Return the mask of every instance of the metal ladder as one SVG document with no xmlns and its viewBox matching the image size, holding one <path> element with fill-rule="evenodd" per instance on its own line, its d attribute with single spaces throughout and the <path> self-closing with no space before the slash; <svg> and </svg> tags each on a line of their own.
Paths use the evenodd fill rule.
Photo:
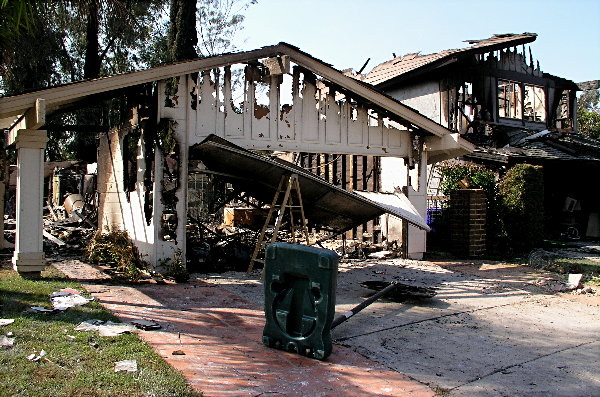
<svg viewBox="0 0 600 397">
<path fill-rule="evenodd" d="M 263 260 L 257 259 L 259 254 L 267 246 L 266 237 L 266 232 L 273 216 L 277 211 L 277 216 L 272 236 L 271 237 L 269 243 L 275 242 L 283 222 L 286 211 L 289 213 L 290 226 L 293 242 L 296 243 L 296 232 L 298 231 L 305 236 L 307 245 L 310 245 L 308 229 L 303 207 L 299 180 L 297 174 L 293 174 L 289 176 L 282 176 L 270 207 L 264 224 L 262 228 L 253 253 L 250 262 L 247 272 L 252 272 L 255 263 L 264 263 Z M 282 194 L 283 192 L 283 199 L 279 201 Z M 297 223 L 300 219 L 300 224 Z M 297 215 L 296 219 L 294 214 Z"/>
</svg>

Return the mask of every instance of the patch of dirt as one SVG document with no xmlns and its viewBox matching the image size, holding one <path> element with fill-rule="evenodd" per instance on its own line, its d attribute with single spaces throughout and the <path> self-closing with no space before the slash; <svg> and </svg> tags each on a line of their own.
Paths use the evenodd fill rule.
<svg viewBox="0 0 600 397">
<path fill-rule="evenodd" d="M 560 296 L 574 302 L 585 304 L 589 306 L 600 307 L 600 286 L 596 285 L 590 285 L 591 288 L 595 290 L 595 293 L 590 293 L 582 294 L 575 292 L 561 293 Z"/>
<path fill-rule="evenodd" d="M 470 275 L 508 287 L 521 289 L 538 294 L 557 294 L 572 301 L 596 307 L 600 307 L 600 286 L 594 285 L 589 285 L 595 292 L 582 294 L 575 291 L 563 291 L 566 286 L 564 277 L 556 273 L 536 269 L 524 264 L 517 264 L 493 261 L 475 260 L 473 261 L 447 261 L 449 262 L 436 261 L 435 264 L 443 268 L 466 275 Z"/>
</svg>

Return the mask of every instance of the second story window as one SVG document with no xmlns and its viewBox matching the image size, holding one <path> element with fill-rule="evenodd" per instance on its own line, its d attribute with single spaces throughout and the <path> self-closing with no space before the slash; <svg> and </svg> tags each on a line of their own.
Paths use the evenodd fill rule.
<svg viewBox="0 0 600 397">
<path fill-rule="evenodd" d="M 524 101 L 524 119 L 528 121 L 540 122 L 544 122 L 546 120 L 545 103 L 545 96 L 544 89 L 541 87 L 528 85 L 524 85 L 524 94 L 525 92 Z"/>
<path fill-rule="evenodd" d="M 535 122 L 545 122 L 546 118 L 545 103 L 545 93 L 543 87 L 534 86 L 521 83 L 502 80 L 498 80 L 497 90 L 498 104 L 498 117 L 505 118 L 516 119 Z"/>
<path fill-rule="evenodd" d="M 522 119 L 522 113 L 521 109 L 522 103 L 522 99 L 521 88 L 519 84 L 513 82 L 498 80 L 498 107 L 499 117 L 506 118 Z"/>
</svg>

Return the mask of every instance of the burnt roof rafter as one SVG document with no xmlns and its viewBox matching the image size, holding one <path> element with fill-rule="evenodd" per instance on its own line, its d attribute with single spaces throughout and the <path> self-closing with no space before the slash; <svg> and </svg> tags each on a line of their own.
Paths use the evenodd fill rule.
<svg viewBox="0 0 600 397">
<path fill-rule="evenodd" d="M 530 43 L 536 40 L 537 34 L 528 32 L 521 34 L 503 34 L 495 35 L 490 38 L 481 40 L 467 40 L 466 42 L 473 45 L 468 47 L 457 49 L 445 50 L 437 53 L 422 55 L 418 53 L 405 55 L 383 63 L 374 67 L 365 77 L 364 81 L 375 86 L 379 89 L 384 89 L 390 86 L 436 69 L 453 64 L 467 57 L 475 55 L 488 53 L 507 48 L 511 48 Z"/>
</svg>

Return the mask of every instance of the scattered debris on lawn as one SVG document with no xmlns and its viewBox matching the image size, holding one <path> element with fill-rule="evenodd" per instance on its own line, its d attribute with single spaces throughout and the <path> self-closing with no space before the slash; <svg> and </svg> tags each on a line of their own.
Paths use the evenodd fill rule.
<svg viewBox="0 0 600 397">
<path fill-rule="evenodd" d="M 68 288 L 55 292 L 50 295 L 50 300 L 54 308 L 50 309 L 39 306 L 31 306 L 30 310 L 37 312 L 49 312 L 62 311 L 66 310 L 71 307 L 84 305 L 96 299 L 92 297 L 89 298 L 82 296 L 80 291 Z"/>
<path fill-rule="evenodd" d="M 39 306 L 32 306 L 29 308 L 33 311 L 40 312 L 53 312 L 56 310 L 54 309 L 50 309 Z"/>
<path fill-rule="evenodd" d="M 385 295 L 387 299 L 397 302 L 402 302 L 412 300 L 430 299 L 437 294 L 436 289 L 431 287 L 423 287 L 404 284 L 396 282 L 396 287 Z M 371 281 L 366 281 L 361 283 L 362 287 L 376 291 L 380 291 L 392 284 L 392 282 L 386 281 L 373 280 Z"/>
<path fill-rule="evenodd" d="M 13 319 L 0 319 L 0 326 L 3 326 L 8 325 L 14 323 L 15 320 Z"/>
<path fill-rule="evenodd" d="M 122 360 L 124 361 L 115 362 L 115 365 L 114 372 L 137 372 L 138 368 L 137 367 L 137 361 L 135 360 Z"/>
<path fill-rule="evenodd" d="M 74 330 L 79 331 L 98 331 L 101 336 L 116 336 L 125 333 L 130 333 L 135 331 L 135 327 L 133 325 L 126 323 L 115 323 L 110 321 L 106 321 L 95 319 L 87 320 L 79 324 Z"/>
<path fill-rule="evenodd" d="M 35 362 L 40 361 L 43 357 L 47 355 L 47 353 L 46 351 L 42 349 L 39 353 L 40 354 L 36 354 L 36 352 L 33 353 L 27 357 L 27 360 Z"/>
<path fill-rule="evenodd" d="M 0 347 L 5 348 L 9 348 L 13 347 L 15 338 L 11 338 L 7 336 L 3 336 L 1 337 L 0 338 Z"/>
<path fill-rule="evenodd" d="M 141 319 L 131 321 L 131 322 L 135 327 L 144 330 L 152 330 L 159 329 L 162 327 L 158 323 L 153 321 Z"/>
<path fill-rule="evenodd" d="M 51 300 L 54 310 L 63 311 L 71 307 L 80 306 L 86 304 L 91 301 L 96 300 L 93 297 L 89 298 L 82 296 L 80 291 L 71 289 L 64 289 L 60 291 L 55 292 L 50 295 Z"/>
</svg>

